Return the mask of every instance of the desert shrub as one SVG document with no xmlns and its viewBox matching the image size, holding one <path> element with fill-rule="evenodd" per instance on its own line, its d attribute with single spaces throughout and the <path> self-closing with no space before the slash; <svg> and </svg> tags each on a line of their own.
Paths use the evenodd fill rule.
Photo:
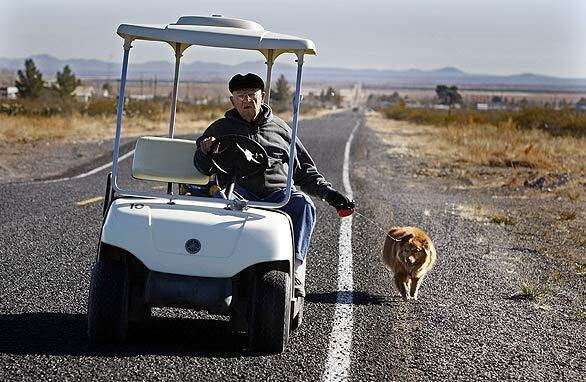
<svg viewBox="0 0 586 382">
<path fill-rule="evenodd" d="M 185 113 L 189 113 L 198 118 L 214 120 L 220 118 L 226 111 L 232 107 L 229 103 L 211 103 L 204 105 L 200 104 L 200 105 L 181 102 L 178 102 L 177 107 L 177 112 Z M 170 106 L 171 105 L 167 105 L 167 111 Z"/>
<path fill-rule="evenodd" d="M 48 96 L 36 99 L 3 100 L 0 106 L 0 114 L 13 115 L 46 116 L 66 115 L 76 113 L 90 117 L 99 116 L 103 117 L 116 116 L 118 100 L 114 98 L 107 98 L 95 97 L 86 103 L 64 98 L 55 97 L 49 94 Z M 142 100 L 126 99 L 124 109 L 126 118 L 140 117 L 156 121 L 169 117 L 170 109 L 170 100 L 166 98 L 158 98 L 151 100 Z M 192 114 L 194 118 L 205 119 L 216 119 L 222 116 L 231 106 L 226 103 L 213 103 L 205 105 L 199 105 L 182 102 L 177 103 L 177 113 L 185 113 Z"/>
<path fill-rule="evenodd" d="M 75 101 L 64 100 L 50 97 L 44 99 L 40 98 L 34 99 L 8 100 L 2 103 L 0 109 L 0 113 L 11 115 L 19 115 L 42 116 L 49 117 L 58 115 L 71 114 L 79 107 Z"/>
<path fill-rule="evenodd" d="M 116 115 L 117 111 L 117 100 L 113 98 L 93 98 L 81 108 L 81 113 L 88 116 L 107 116 Z"/>
<path fill-rule="evenodd" d="M 163 107 L 164 105 L 160 103 L 153 100 L 136 100 L 128 99 L 126 103 L 124 108 L 125 116 L 130 118 L 137 117 L 141 117 L 152 120 L 157 120 L 161 118 L 167 109 Z"/>
<path fill-rule="evenodd" d="M 560 136 L 573 136 L 582 137 L 586 136 L 586 114 L 578 112 L 570 108 L 565 108 L 560 110 L 556 110 L 551 108 L 539 107 L 528 107 L 513 113 L 511 117 L 521 128 L 528 129 L 541 129 L 546 131 L 553 135 Z"/>
<path fill-rule="evenodd" d="M 3 101 L 3 102 L 0 106 L 0 114 L 15 115 L 19 115 L 24 113 L 24 107 L 21 102 L 7 100 L 9 101 Z"/>
<path fill-rule="evenodd" d="M 582 137 L 586 136 L 586 115 L 569 108 L 559 110 L 543 107 L 531 107 L 523 108 L 517 111 L 494 110 L 482 111 L 467 109 L 446 111 L 445 110 L 418 108 L 409 108 L 394 106 L 383 110 L 386 117 L 392 119 L 408 121 L 417 123 L 442 126 L 451 124 L 464 125 L 492 125 L 497 126 L 511 122 L 521 129 L 538 129 L 543 130 L 554 136 L 567 136 Z"/>
</svg>

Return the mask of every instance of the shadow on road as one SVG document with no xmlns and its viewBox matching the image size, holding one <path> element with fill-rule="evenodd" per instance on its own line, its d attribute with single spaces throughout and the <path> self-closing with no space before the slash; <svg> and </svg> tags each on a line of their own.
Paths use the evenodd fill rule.
<svg viewBox="0 0 586 382">
<path fill-rule="evenodd" d="M 116 345 L 95 345 L 88 342 L 87 335 L 87 316 L 83 314 L 49 313 L 40 312 L 36 313 L 10 314 L 0 314 L 0 353 L 13 354 L 33 354 L 120 357 L 150 354 L 159 355 L 213 357 L 234 357 L 248 354 L 244 349 L 246 339 L 245 335 L 233 333 L 227 330 L 227 321 L 204 319 L 165 318 L 153 317 L 147 327 L 135 328 L 131 330 L 125 343 Z"/>
<path fill-rule="evenodd" d="M 377 295 L 373 295 L 367 292 L 357 291 L 351 292 L 352 300 L 352 305 L 392 305 L 400 302 L 399 298 L 395 298 L 387 296 Z M 338 292 L 327 292 L 325 293 L 308 293 L 305 299 L 306 302 L 316 303 L 337 304 Z M 348 292 L 342 292 L 341 303 L 345 303 L 349 300 L 347 294 L 351 294 Z"/>
</svg>

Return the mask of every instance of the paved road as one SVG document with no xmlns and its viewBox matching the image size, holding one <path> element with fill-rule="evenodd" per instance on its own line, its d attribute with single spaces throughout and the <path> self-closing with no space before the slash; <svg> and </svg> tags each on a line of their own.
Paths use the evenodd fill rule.
<svg viewBox="0 0 586 382">
<path fill-rule="evenodd" d="M 311 249 L 304 326 L 292 334 L 286 353 L 273 356 L 255 356 L 242 351 L 245 338 L 226 332 L 226 320 L 184 310 L 158 309 L 150 329 L 134 333 L 125 345 L 95 347 L 86 340 L 86 303 L 90 269 L 95 254 L 100 225 L 101 202 L 80 206 L 75 203 L 103 193 L 105 173 L 66 182 L 32 185 L 0 184 L 0 380 L 143 380 L 274 380 L 319 381 L 324 373 L 336 299 L 339 220 L 332 209 L 323 202 L 317 202 L 318 222 Z M 384 234 L 357 216 L 353 217 L 354 321 L 350 379 L 358 381 L 423 380 L 579 380 L 586 375 L 583 322 L 560 322 L 552 314 L 528 304 L 506 299 L 515 289 L 510 273 L 521 266 L 506 257 L 512 247 L 503 231 L 491 230 L 450 213 L 463 196 L 441 193 L 431 185 L 403 175 L 413 163 L 386 153 L 369 130 L 362 127 L 357 131 L 351 153 L 352 185 L 361 212 L 387 226 L 412 224 L 424 226 L 434 238 L 440 255 L 436 269 L 424 283 L 420 302 L 405 304 L 391 290 L 390 277 L 378 261 Z M 301 123 L 300 135 L 323 173 L 337 188 L 342 189 L 342 166 L 344 145 L 360 114 L 343 113 Z M 131 162 L 122 164 L 126 172 Z"/>
<path fill-rule="evenodd" d="M 323 202 L 317 202 L 319 222 L 311 250 L 311 267 L 308 273 L 309 302 L 306 306 L 304 328 L 293 333 L 287 351 L 282 355 L 262 357 L 248 355 L 241 350 L 246 339 L 226 332 L 226 321 L 183 310 L 158 310 L 150 331 L 136 332 L 124 346 L 94 347 L 86 340 L 86 303 L 90 269 L 95 255 L 101 220 L 101 202 L 80 206 L 75 203 L 103 194 L 105 173 L 82 179 L 37 185 L 0 185 L 0 280 L 0 374 L 6 379 L 80 379 L 92 376 L 98 380 L 176 379 L 211 380 L 318 380 L 324 371 L 334 306 L 330 296 L 336 292 L 338 219 L 334 210 Z M 302 123 L 301 135 L 322 171 L 336 186 L 341 187 L 343 148 L 357 117 L 347 114 Z M 122 170 L 127 171 L 131 161 L 124 161 Z"/>
</svg>

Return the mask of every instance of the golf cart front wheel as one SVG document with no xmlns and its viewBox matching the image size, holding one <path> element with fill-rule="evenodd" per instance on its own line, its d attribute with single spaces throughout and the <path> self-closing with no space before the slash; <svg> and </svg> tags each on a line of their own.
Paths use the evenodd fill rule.
<svg viewBox="0 0 586 382">
<path fill-rule="evenodd" d="M 283 351 L 288 341 L 290 325 L 291 279 L 288 273 L 276 270 L 258 273 L 254 278 L 251 303 L 251 313 L 249 323 L 249 342 L 252 350 L 264 353 L 279 353 Z"/>
<path fill-rule="evenodd" d="M 88 336 L 90 341 L 98 343 L 114 343 L 123 341 L 126 336 L 128 325 L 128 303 L 129 279 L 126 264 L 111 260 L 105 259 L 101 259 L 96 262 L 92 271 L 88 303 Z"/>
</svg>

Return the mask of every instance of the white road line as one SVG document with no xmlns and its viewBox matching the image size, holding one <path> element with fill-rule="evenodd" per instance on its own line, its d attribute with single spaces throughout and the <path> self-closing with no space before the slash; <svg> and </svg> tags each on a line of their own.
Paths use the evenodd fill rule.
<svg viewBox="0 0 586 382">
<path fill-rule="evenodd" d="M 341 219 L 339 242 L 338 291 L 332 331 L 330 336 L 327 365 L 323 378 L 324 381 L 346 381 L 350 372 L 353 319 L 353 301 L 352 294 L 353 288 L 351 230 L 352 230 L 352 216 Z M 354 134 L 360 123 L 358 120 L 351 133 L 345 147 L 343 169 L 343 183 L 346 195 L 353 200 L 353 194 L 350 183 L 349 170 L 350 149 Z"/>
<path fill-rule="evenodd" d="M 22 184 L 43 184 L 61 182 L 76 179 L 84 178 L 97 173 L 106 169 L 112 167 L 112 162 L 105 164 L 89 171 L 72 177 L 67 177 L 55 179 L 39 181 L 27 182 Z M 134 149 L 129 152 L 119 157 L 118 161 L 119 163 L 124 160 L 128 158 L 134 154 L 135 150 Z"/>
</svg>

